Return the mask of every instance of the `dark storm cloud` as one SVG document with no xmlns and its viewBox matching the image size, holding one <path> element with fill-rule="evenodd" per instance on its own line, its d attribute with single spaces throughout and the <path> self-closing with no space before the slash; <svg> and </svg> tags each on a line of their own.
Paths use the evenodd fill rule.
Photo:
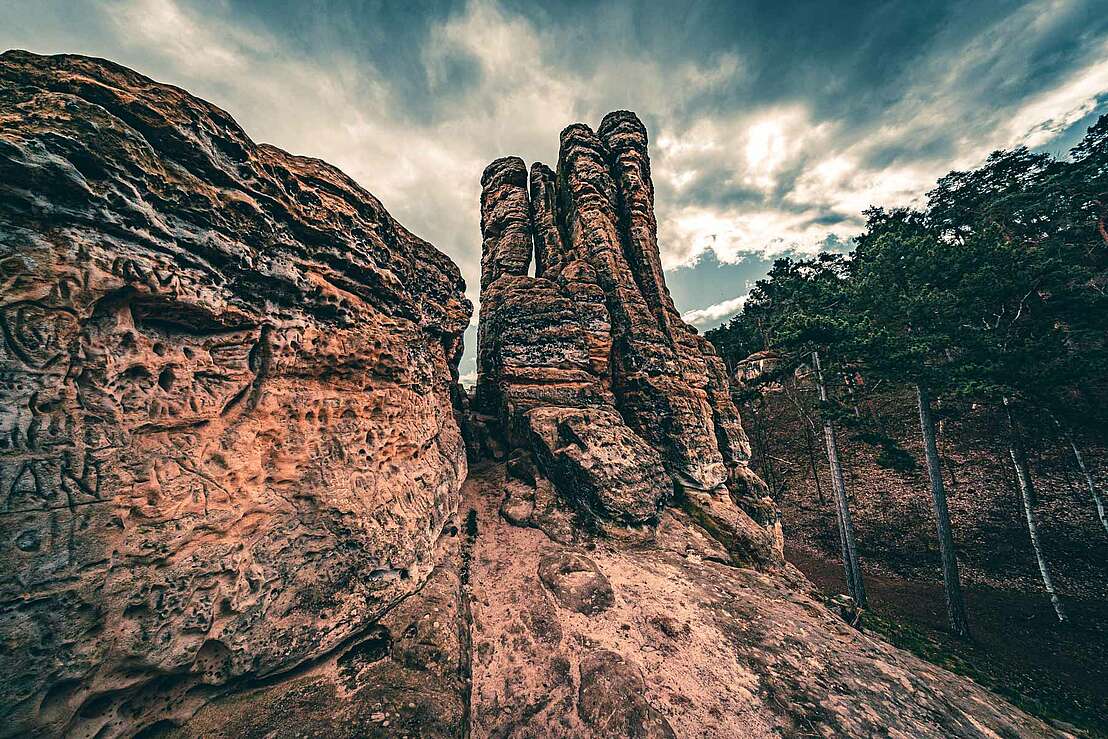
<svg viewBox="0 0 1108 739">
<path fill-rule="evenodd" d="M 650 128 L 663 260 L 680 284 L 678 304 L 702 325 L 737 307 L 751 275 L 779 254 L 845 247 L 862 225 L 861 212 L 867 205 L 912 203 L 950 169 L 974 166 L 992 149 L 1022 144 L 1063 153 L 1108 105 L 1108 15 L 1098 0 L 755 1 L 663 3 L 652 0 L 534 2 L 520 0 L 7 0 L 0 4 L 0 45 L 44 52 L 72 51 L 108 57 L 209 99 L 230 111 L 255 138 L 335 162 L 379 196 L 401 221 L 445 250 L 461 265 L 474 299 L 479 266 L 478 177 L 487 160 L 510 153 L 554 163 L 559 129 L 575 119 L 595 125 L 608 109 L 634 108 Z"/>
<path fill-rule="evenodd" d="M 403 2 L 379 0 L 317 0 L 313 2 L 274 2 L 270 0 L 247 0 L 231 4 L 243 19 L 287 41 L 290 49 L 308 57 L 335 52 L 358 58 L 379 72 L 398 93 L 392 114 L 417 122 L 427 123 L 449 114 L 451 107 L 476 89 L 482 81 L 480 63 L 474 56 L 455 52 L 446 55 L 433 66 L 428 66 L 426 48 L 433 42 L 432 31 L 445 19 L 464 12 L 467 4 L 461 0 L 412 0 Z"/>
</svg>

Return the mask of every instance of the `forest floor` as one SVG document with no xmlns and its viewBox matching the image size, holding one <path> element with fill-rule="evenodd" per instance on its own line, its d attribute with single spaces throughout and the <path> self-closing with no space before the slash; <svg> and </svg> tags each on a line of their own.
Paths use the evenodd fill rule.
<svg viewBox="0 0 1108 739">
<path fill-rule="evenodd" d="M 1068 730 L 1080 729 L 1092 736 L 1108 737 L 1108 602 L 1102 599 L 1068 599 L 1065 603 L 1071 623 L 1060 626 L 1044 593 L 970 585 L 964 589 L 973 637 L 967 641 L 954 638 L 947 628 L 942 582 L 922 579 L 907 580 L 889 572 L 866 572 L 866 585 L 870 608 L 863 618 L 863 628 L 927 660 L 977 681 L 1025 710 Z M 828 595 L 846 592 L 841 564 L 808 547 L 786 547 L 786 557 Z"/>
<path fill-rule="evenodd" d="M 1083 479 L 1077 473 L 1070 448 L 1058 440 L 1052 426 L 1043 424 L 1031 438 L 1032 474 L 1039 490 L 1034 509 L 1052 577 L 1071 619 L 1059 625 L 1044 590 L 1030 541 L 1022 504 L 1006 445 L 1004 420 L 991 410 L 948 406 L 939 443 L 951 521 L 973 639 L 964 643 L 948 632 L 929 480 L 921 464 L 918 419 L 913 397 L 893 392 L 859 405 L 857 416 L 842 418 L 839 441 L 858 550 L 869 596 L 866 629 L 932 662 L 969 677 L 1031 713 L 1108 738 L 1108 542 Z M 822 435 L 804 422 L 785 392 L 771 392 L 743 408 L 743 420 L 754 446 L 754 468 L 766 480 L 780 507 L 788 558 L 827 594 L 845 593 L 839 554 L 838 529 Z M 1080 440 L 1098 488 L 1108 491 L 1108 433 Z M 883 463 L 881 446 L 866 440 L 875 434 L 895 441 L 901 465 Z M 801 407 L 811 407 L 813 389 L 803 384 L 798 391 Z"/>
</svg>

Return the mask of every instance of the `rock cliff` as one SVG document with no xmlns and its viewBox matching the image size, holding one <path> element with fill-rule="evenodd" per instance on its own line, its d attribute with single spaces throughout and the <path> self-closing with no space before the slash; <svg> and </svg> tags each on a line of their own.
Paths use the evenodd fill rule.
<svg viewBox="0 0 1108 739">
<path fill-rule="evenodd" d="M 226 113 L 183 92 L 104 61 L 9 52 L 0 57 L 0 486 L 0 635 L 0 734 L 108 736 L 185 714 L 227 686 L 287 671 L 330 650 L 373 625 L 385 610 L 420 585 L 428 574 L 436 541 L 455 513 L 467 461 L 451 405 L 461 335 L 471 312 L 458 269 L 448 258 L 398 224 L 374 197 L 330 165 L 253 143 Z"/>
<path fill-rule="evenodd" d="M 631 113 L 610 114 L 596 132 L 580 124 L 564 130 L 558 171 L 511 158 L 495 161 L 483 174 L 480 380 L 472 411 L 455 384 L 460 337 L 471 313 L 456 266 L 393 220 L 374 197 L 329 165 L 251 142 L 226 112 L 100 59 L 0 55 L 0 493 L 0 708 L 2 736 L 415 737 L 1051 736 L 1053 730 L 969 682 L 899 651 L 843 623 L 783 559 L 775 512 L 747 464 L 747 447 L 718 357 L 677 315 L 661 277 L 645 129 Z M 465 415 L 489 428 L 458 428 Z M 463 429 L 475 463 L 467 470 Z"/>
</svg>

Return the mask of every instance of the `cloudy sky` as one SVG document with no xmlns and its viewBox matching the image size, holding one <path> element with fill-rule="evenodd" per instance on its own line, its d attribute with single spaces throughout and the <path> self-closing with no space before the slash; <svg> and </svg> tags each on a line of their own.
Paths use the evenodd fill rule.
<svg viewBox="0 0 1108 739">
<path fill-rule="evenodd" d="M 0 0 L 0 47 L 100 55 L 181 87 L 228 110 L 254 139 L 333 162 L 378 196 L 399 220 L 457 260 L 476 303 L 479 269 L 478 180 L 485 163 L 507 153 L 555 164 L 559 130 L 574 120 L 596 124 L 609 109 L 637 110 L 650 130 L 662 254 L 674 300 L 690 322 L 707 329 L 737 311 L 750 286 L 780 254 L 843 247 L 859 229 L 865 206 L 910 204 L 950 169 L 972 167 L 993 149 L 1023 144 L 1062 155 L 1108 105 L 1108 17 L 1103 0 L 818 0 L 535 2 L 504 0 Z"/>
</svg>

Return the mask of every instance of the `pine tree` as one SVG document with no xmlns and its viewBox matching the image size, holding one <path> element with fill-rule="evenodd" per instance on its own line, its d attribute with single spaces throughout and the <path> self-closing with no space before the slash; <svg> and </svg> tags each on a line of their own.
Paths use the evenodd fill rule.
<svg viewBox="0 0 1108 739">
<path fill-rule="evenodd" d="M 758 282 L 747 301 L 740 317 L 732 321 L 729 327 L 733 342 L 746 340 L 749 346 L 755 337 L 779 353 L 775 375 L 763 379 L 771 381 L 811 361 L 820 398 L 820 412 L 831 477 L 845 578 L 849 594 L 860 607 L 867 607 L 868 601 L 859 559 L 835 427 L 835 409 L 825 381 L 823 364 L 830 358 L 837 363 L 839 354 L 836 350 L 846 327 L 831 318 L 839 311 L 845 298 L 843 289 L 848 261 L 841 257 L 822 255 L 818 259 L 794 261 L 790 259 L 777 260 L 767 279 Z M 840 374 L 836 365 L 835 376 Z"/>
<path fill-rule="evenodd" d="M 1105 504 L 1075 439 L 1108 427 L 1105 378 L 1108 374 L 1108 116 L 1101 117 L 1065 161 L 1021 148 L 993 153 L 979 169 L 947 174 L 928 195 L 927 211 L 869 209 L 867 226 L 850 257 L 825 254 L 810 260 L 778 260 L 767 279 L 759 282 L 739 317 L 710 335 L 724 353 L 772 348 L 782 354 L 779 372 L 791 371 L 811 357 L 822 399 L 820 410 L 836 496 L 847 582 L 858 579 L 848 507 L 838 505 L 843 480 L 834 423 L 845 420 L 824 381 L 863 370 L 867 379 L 915 390 L 919 414 L 921 443 L 930 481 L 952 631 L 969 634 L 936 439 L 936 410 L 967 401 L 1007 418 L 1006 446 L 1020 487 L 1023 514 L 1043 583 L 1060 620 L 1066 616 L 1054 585 L 1036 511 L 1036 484 L 1027 451 L 1030 440 L 1020 419 L 1034 415 L 1053 418 L 1084 480 L 1102 525 L 1108 530 Z"/>
<path fill-rule="evenodd" d="M 1108 188 L 1108 118 L 1102 118 L 1073 152 L 1073 162 L 1060 161 L 1022 149 L 995 153 L 979 170 L 949 174 L 928 197 L 930 226 L 943 235 L 948 251 L 958 255 L 960 270 L 951 286 L 962 321 L 952 333 L 963 371 L 953 384 L 956 391 L 984 403 L 1001 406 L 1008 421 L 1008 450 L 1020 488 L 1024 517 L 1043 584 L 1060 621 L 1066 618 L 1053 582 L 1036 512 L 1036 488 L 1018 418 L 1021 413 L 1046 413 L 1055 418 L 1087 482 L 1099 514 L 1104 507 L 1073 438 L 1072 427 L 1096 418 L 1096 403 L 1083 402 L 1082 395 L 1091 386 L 1103 383 L 1106 358 L 1105 245 L 1105 192 Z M 1069 418 L 1065 424 L 1055 414 Z"/>
<path fill-rule="evenodd" d="M 954 635 L 969 637 L 969 628 L 937 444 L 932 404 L 936 393 L 946 391 L 951 368 L 952 326 L 957 314 L 956 297 L 947 288 L 959 264 L 949 259 L 937 237 L 926 229 L 921 214 L 905 210 L 888 212 L 878 209 L 869 211 L 868 228 L 855 253 L 851 282 L 850 323 L 853 327 L 854 353 L 863 360 L 870 374 L 915 387 L 918 405 L 922 446 L 931 487 L 949 624 Z"/>
</svg>

